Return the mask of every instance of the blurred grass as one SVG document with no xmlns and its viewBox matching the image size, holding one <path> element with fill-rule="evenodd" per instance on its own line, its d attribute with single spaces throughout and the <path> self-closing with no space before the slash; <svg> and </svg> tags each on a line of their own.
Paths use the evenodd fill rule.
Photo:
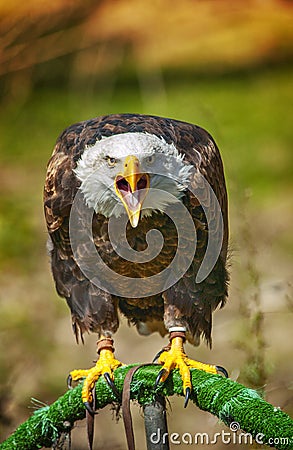
<svg viewBox="0 0 293 450">
<path fill-rule="evenodd" d="M 1 284 L 0 321 L 0 432 L 3 436 L 27 415 L 30 396 L 49 403 L 64 391 L 66 374 L 74 367 L 88 367 L 94 357 L 95 337 L 86 338 L 86 347 L 76 347 L 70 327 L 69 309 L 55 293 L 45 249 L 46 235 L 42 207 L 42 189 L 47 163 L 58 134 L 67 126 L 75 122 L 104 114 L 118 112 L 135 112 L 168 116 L 198 124 L 206 128 L 218 143 L 223 157 L 229 193 L 230 209 L 232 267 L 230 298 L 224 310 L 214 314 L 214 347 L 211 353 L 202 345 L 199 349 L 187 348 L 190 356 L 226 366 L 235 379 L 240 371 L 240 381 L 264 389 L 268 400 L 292 414 L 292 346 L 291 342 L 292 302 L 292 197 L 293 193 L 292 114 L 293 97 L 292 66 L 288 64 L 278 67 L 243 71 L 203 77 L 197 74 L 169 74 L 138 72 L 136 78 L 110 76 L 96 82 L 83 83 L 72 78 L 69 84 L 42 86 L 5 98 L 0 113 L 0 280 Z M 158 335 L 142 338 L 124 322 L 116 338 L 117 356 L 127 363 L 150 360 L 164 342 Z M 219 426 L 194 408 L 184 413 L 181 404 L 173 400 L 174 408 L 170 417 L 170 431 L 218 431 Z M 99 414 L 97 437 L 106 449 L 125 445 L 121 424 L 110 423 L 111 413 Z M 81 428 L 80 438 L 76 429 L 75 448 L 82 449 L 85 441 L 85 429 Z M 137 413 L 135 423 L 138 434 L 142 432 L 141 419 Z M 260 312 L 264 315 L 261 329 L 256 331 Z M 264 349 L 258 342 L 264 339 Z M 266 367 L 258 367 L 259 360 Z M 109 426 L 113 432 L 109 439 Z"/>
</svg>

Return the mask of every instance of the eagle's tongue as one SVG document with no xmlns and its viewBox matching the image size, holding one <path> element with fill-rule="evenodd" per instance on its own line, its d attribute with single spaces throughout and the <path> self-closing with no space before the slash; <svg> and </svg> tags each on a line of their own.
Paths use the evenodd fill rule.
<svg viewBox="0 0 293 450">
<path fill-rule="evenodd" d="M 140 192 L 136 191 L 133 193 L 128 193 L 128 194 L 124 196 L 124 200 L 128 207 L 130 211 L 134 211 L 138 208 L 139 204 L 139 193 Z"/>
<path fill-rule="evenodd" d="M 127 164 L 127 173 L 122 175 L 119 174 L 116 176 L 115 183 L 116 192 L 118 196 L 123 202 L 130 220 L 131 225 L 133 228 L 137 227 L 140 218 L 140 214 L 142 206 L 143 201 L 146 195 L 147 190 L 149 186 L 149 174 L 141 174 L 136 171 L 137 167 L 134 168 L 135 170 L 130 169 L 129 169 Z"/>
</svg>

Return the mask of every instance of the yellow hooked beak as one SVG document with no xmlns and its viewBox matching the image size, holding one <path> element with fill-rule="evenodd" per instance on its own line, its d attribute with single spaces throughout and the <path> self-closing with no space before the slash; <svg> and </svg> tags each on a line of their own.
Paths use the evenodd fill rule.
<svg viewBox="0 0 293 450">
<path fill-rule="evenodd" d="M 125 157 L 124 165 L 124 169 L 123 173 L 117 174 L 115 180 L 115 190 L 117 195 L 121 200 L 127 212 L 131 225 L 133 228 L 137 227 L 143 202 L 147 194 L 148 188 L 149 190 L 150 180 L 149 175 L 145 173 L 141 173 L 139 159 L 133 155 Z"/>
</svg>

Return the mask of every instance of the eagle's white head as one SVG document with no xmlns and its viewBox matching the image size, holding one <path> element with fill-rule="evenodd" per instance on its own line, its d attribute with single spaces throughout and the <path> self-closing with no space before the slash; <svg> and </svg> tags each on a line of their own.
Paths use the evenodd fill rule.
<svg viewBox="0 0 293 450">
<path fill-rule="evenodd" d="M 188 186 L 193 166 L 184 161 L 184 155 L 180 154 L 173 143 L 169 144 L 161 137 L 142 132 L 129 132 L 115 135 L 108 137 L 104 137 L 93 145 L 86 147 L 74 171 L 81 184 L 80 188 L 85 198 L 87 205 L 107 217 L 114 215 L 118 217 L 126 210 L 132 227 L 137 227 L 140 217 L 151 215 L 154 212 L 164 212 L 168 204 L 179 200 Z"/>
</svg>

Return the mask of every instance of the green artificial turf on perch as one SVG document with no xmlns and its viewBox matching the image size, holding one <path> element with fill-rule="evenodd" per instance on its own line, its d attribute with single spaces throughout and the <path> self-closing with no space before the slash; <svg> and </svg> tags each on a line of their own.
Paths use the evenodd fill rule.
<svg viewBox="0 0 293 450">
<path fill-rule="evenodd" d="M 275 443 L 275 447 L 282 450 L 293 449 L 293 421 L 287 414 L 263 400 L 257 392 L 231 380 L 218 375 L 209 374 L 199 370 L 191 369 L 193 389 L 191 399 L 200 409 L 208 411 L 218 417 L 228 426 L 233 422 L 237 422 L 243 431 L 251 434 L 253 438 L 260 435 L 263 443 L 271 444 Z M 81 397 L 82 384 L 79 385 L 66 393 L 50 406 L 43 407 L 35 412 L 27 421 L 20 425 L 10 437 L 0 445 L 1 450 L 10 449 L 32 450 L 52 446 L 63 432 L 68 432 L 73 425 L 75 421 L 85 419 L 85 410 Z M 179 395 L 183 396 L 182 382 L 177 370 L 173 371 L 166 382 L 154 388 L 155 381 L 161 366 L 154 365 L 140 367 L 134 375 L 131 385 L 131 398 L 136 400 L 142 405 L 152 403 L 158 393 L 165 396 Z M 96 384 L 96 409 L 100 409 L 109 404 L 118 401 L 104 379 L 100 378 Z M 133 365 L 121 367 L 115 370 L 115 384 L 118 390 L 122 392 L 125 375 Z"/>
</svg>

